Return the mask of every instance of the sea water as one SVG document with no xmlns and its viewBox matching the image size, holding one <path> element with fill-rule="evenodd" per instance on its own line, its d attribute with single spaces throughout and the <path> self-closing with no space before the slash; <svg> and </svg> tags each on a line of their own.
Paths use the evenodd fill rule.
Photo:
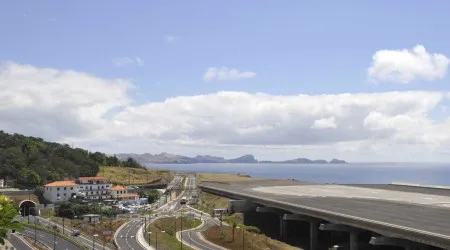
<svg viewBox="0 0 450 250">
<path fill-rule="evenodd" d="M 339 164 L 240 164 L 205 163 L 201 164 L 148 164 L 147 166 L 152 168 L 169 169 L 175 171 L 190 171 L 202 173 L 221 173 L 246 174 L 255 177 L 287 179 L 295 179 L 299 180 L 323 183 L 360 184 L 385 184 L 395 182 L 402 182 L 433 185 L 445 185 L 450 186 L 450 163 L 361 163 Z"/>
</svg>

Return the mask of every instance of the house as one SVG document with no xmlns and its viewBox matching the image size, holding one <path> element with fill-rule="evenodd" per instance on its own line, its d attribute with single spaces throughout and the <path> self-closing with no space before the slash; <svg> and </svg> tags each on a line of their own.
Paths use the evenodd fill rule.
<svg viewBox="0 0 450 250">
<path fill-rule="evenodd" d="M 86 199 L 95 200 L 99 200 L 110 199 L 111 197 L 111 193 L 112 183 L 110 183 L 106 178 L 99 176 L 95 176 L 97 177 L 79 177 L 76 182 L 79 186 L 79 191 L 84 194 Z"/>
<path fill-rule="evenodd" d="M 49 183 L 45 185 L 44 186 L 44 192 L 43 197 L 47 200 L 52 203 L 57 203 L 64 202 L 68 201 L 71 197 L 75 196 L 79 191 L 79 185 L 73 181 L 54 181 L 56 182 Z"/>
<path fill-rule="evenodd" d="M 120 186 L 113 186 L 111 189 L 111 198 L 116 199 L 118 199 L 118 195 L 127 194 L 127 191 L 125 187 L 118 185 Z"/>
<path fill-rule="evenodd" d="M 139 200 L 139 195 L 137 194 L 119 194 L 117 198 L 120 201 L 135 202 Z"/>
<path fill-rule="evenodd" d="M 125 187 L 121 186 L 113 186 L 111 189 L 111 197 L 120 201 L 136 201 L 139 199 L 139 195 L 138 194 L 134 194 L 128 193 L 128 191 Z"/>
<path fill-rule="evenodd" d="M 95 223 L 100 222 L 100 220 L 101 216 L 97 214 L 84 214 L 86 215 L 82 215 L 83 219 L 83 221 L 90 223 Z"/>
</svg>

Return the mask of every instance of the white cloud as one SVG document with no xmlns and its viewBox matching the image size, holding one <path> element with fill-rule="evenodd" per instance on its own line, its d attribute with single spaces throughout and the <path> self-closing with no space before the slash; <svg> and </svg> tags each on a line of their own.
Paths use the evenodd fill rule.
<svg viewBox="0 0 450 250">
<path fill-rule="evenodd" d="M 113 64 L 118 67 L 122 67 L 132 65 L 136 65 L 134 66 L 140 67 L 144 65 L 144 60 L 139 57 L 121 57 L 113 59 Z"/>
<path fill-rule="evenodd" d="M 261 159 L 285 159 L 298 157 L 325 158 L 337 157 L 350 160 L 381 161 L 450 160 L 450 117 L 445 117 L 430 119 L 428 115 L 436 109 L 440 109 L 448 93 L 422 91 L 358 94 L 277 96 L 261 93 L 221 92 L 204 95 L 174 97 L 161 102 L 153 102 L 135 106 L 127 93 L 134 85 L 124 80 L 104 79 L 80 72 L 41 68 L 13 63 L 5 63 L 0 68 L 0 129 L 67 143 L 73 143 L 77 146 L 108 152 L 167 152 L 185 154 L 211 154 L 232 157 L 251 152 Z"/>
<path fill-rule="evenodd" d="M 314 123 L 311 128 L 321 129 L 332 128 L 336 128 L 337 126 L 335 122 L 335 118 L 333 117 L 328 117 L 330 118 L 326 118 L 315 120 Z"/>
<path fill-rule="evenodd" d="M 417 45 L 411 50 L 404 49 L 402 50 L 380 50 L 375 53 L 372 58 L 372 64 L 368 71 L 368 75 L 372 80 L 379 81 L 400 82 L 398 83 L 407 84 L 414 80 L 421 79 L 429 81 L 438 79 L 442 79 L 446 75 L 448 66 L 450 61 L 445 55 L 436 53 L 432 54 L 426 51 L 425 47 L 421 45 Z"/>
<path fill-rule="evenodd" d="M 165 41 L 170 43 L 173 42 L 174 42 L 180 39 L 180 37 L 178 36 L 168 35 L 170 36 L 165 36 L 164 39 Z"/>
<path fill-rule="evenodd" d="M 203 76 L 204 80 L 207 81 L 215 80 L 224 81 L 222 80 L 229 81 L 233 81 L 248 78 L 252 78 L 256 76 L 255 72 L 248 71 L 240 72 L 239 70 L 235 69 L 230 69 L 226 67 L 221 67 L 219 68 L 215 67 L 211 67 L 206 70 L 206 71 Z"/>
<path fill-rule="evenodd" d="M 96 130 L 108 126 L 108 121 L 103 118 L 107 111 L 118 107 L 129 105 L 131 101 L 127 94 L 127 90 L 134 87 L 131 83 L 121 79 L 114 80 L 102 79 L 88 74 L 67 70 L 59 70 L 48 68 L 40 68 L 29 65 L 25 65 L 9 62 L 0 64 L 0 129 L 38 136 L 42 136 L 54 140 L 58 140 L 68 137 L 83 137 Z"/>
</svg>

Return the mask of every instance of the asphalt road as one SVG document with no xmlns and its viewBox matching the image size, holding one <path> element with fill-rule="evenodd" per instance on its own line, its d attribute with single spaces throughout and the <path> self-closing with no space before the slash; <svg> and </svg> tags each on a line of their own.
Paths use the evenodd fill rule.
<svg viewBox="0 0 450 250">
<path fill-rule="evenodd" d="M 187 206 L 183 208 L 189 211 L 189 213 L 185 215 L 190 217 L 192 213 L 197 219 L 201 217 L 204 223 L 201 227 L 194 229 L 184 231 L 180 234 L 184 244 L 191 246 L 198 249 L 205 250 L 219 250 L 223 249 L 212 244 L 207 241 L 205 241 L 200 237 L 201 233 L 209 227 L 214 225 L 218 225 L 221 223 L 217 219 L 213 218 L 208 215 L 203 214 L 203 215 L 198 214 L 196 211 Z"/>
<path fill-rule="evenodd" d="M 218 188 L 227 193 L 238 197 L 258 199 L 272 203 L 278 203 L 282 207 L 289 207 L 290 211 L 301 213 L 305 208 L 330 212 L 364 219 L 380 225 L 393 225 L 389 227 L 403 228 L 411 231 L 418 230 L 434 234 L 440 235 L 444 238 L 450 238 L 450 208 L 441 207 L 445 204 L 436 204 L 432 202 L 447 201 L 449 196 L 436 197 L 436 193 L 428 197 L 426 191 L 419 192 L 406 192 L 404 188 L 379 186 L 379 188 L 357 187 L 348 188 L 342 185 L 334 185 L 332 189 L 329 185 L 318 185 L 298 184 L 294 185 L 281 182 L 270 182 L 266 183 L 263 181 L 255 183 L 244 183 L 229 185 L 217 183 L 206 183 L 201 186 Z M 413 188 L 405 188 L 408 190 L 416 190 Z M 427 197 L 430 201 L 427 204 Z M 348 190 L 353 191 L 348 194 Z"/>
<path fill-rule="evenodd" d="M 32 250 L 34 249 L 30 247 L 21 240 L 17 235 L 13 234 L 11 234 L 9 241 L 15 249 L 22 250 Z"/>
<path fill-rule="evenodd" d="M 140 219 L 135 219 L 125 224 L 120 230 L 116 232 L 116 242 L 120 249 L 142 250 L 146 250 L 138 242 L 136 237 L 139 229 L 146 220 Z M 164 200 L 160 200 L 159 203 L 161 206 L 154 211 L 156 211 L 165 213 L 169 213 L 179 208 L 180 206 L 178 199 L 165 204 Z M 167 186 L 174 187 L 182 184 L 183 176 L 175 175 L 173 181 Z M 149 217 L 148 219 L 147 223 L 151 223 Z"/>
<path fill-rule="evenodd" d="M 54 235 L 40 230 L 36 230 L 37 234 L 36 236 L 38 241 L 49 247 L 53 250 L 54 242 Z M 62 238 L 58 237 L 56 237 L 56 250 L 83 250 L 83 248 L 81 248 L 74 244 Z M 28 228 L 26 228 L 22 233 L 26 235 L 34 238 L 35 234 L 35 233 L 34 229 Z M 20 249 L 22 248 L 17 248 Z"/>
<path fill-rule="evenodd" d="M 78 235 L 80 236 L 76 236 L 76 239 L 80 241 L 83 244 L 91 248 L 92 248 L 93 242 L 93 236 L 89 237 L 88 237 L 84 235 Z M 102 249 L 109 250 L 111 249 L 105 246 L 104 248 L 103 245 L 97 241 L 95 243 L 94 241 L 95 249 Z M 46 226 L 50 223 L 49 222 L 46 218 L 40 217 L 39 218 L 39 223 L 43 225 L 44 226 Z M 73 234 L 73 230 L 71 229 L 66 225 L 64 229 L 64 232 L 69 235 Z M 62 225 L 52 222 L 50 222 L 51 225 L 57 225 L 61 233 L 63 228 Z"/>
<path fill-rule="evenodd" d="M 118 231 L 116 235 L 116 241 L 119 248 L 125 250 L 125 249 L 136 250 L 145 250 L 138 242 L 136 237 L 137 235 L 138 230 L 142 225 L 145 221 L 140 219 L 136 219 L 129 222 Z"/>
</svg>

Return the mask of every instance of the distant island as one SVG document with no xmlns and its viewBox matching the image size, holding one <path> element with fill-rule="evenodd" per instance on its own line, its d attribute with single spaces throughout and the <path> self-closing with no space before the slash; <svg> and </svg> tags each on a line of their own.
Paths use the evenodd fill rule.
<svg viewBox="0 0 450 250">
<path fill-rule="evenodd" d="M 155 154 L 146 153 L 144 154 L 117 154 L 118 159 L 123 159 L 132 158 L 138 162 L 142 164 L 182 164 L 205 163 L 262 163 L 260 164 L 269 163 L 299 164 L 346 164 L 347 162 L 343 160 L 335 159 L 328 161 L 320 159 L 316 160 L 312 160 L 305 158 L 299 158 L 290 160 L 280 161 L 258 161 L 254 156 L 249 154 L 233 159 L 226 159 L 222 157 L 213 156 L 207 155 L 198 155 L 194 157 L 190 157 L 165 153 Z"/>
</svg>

